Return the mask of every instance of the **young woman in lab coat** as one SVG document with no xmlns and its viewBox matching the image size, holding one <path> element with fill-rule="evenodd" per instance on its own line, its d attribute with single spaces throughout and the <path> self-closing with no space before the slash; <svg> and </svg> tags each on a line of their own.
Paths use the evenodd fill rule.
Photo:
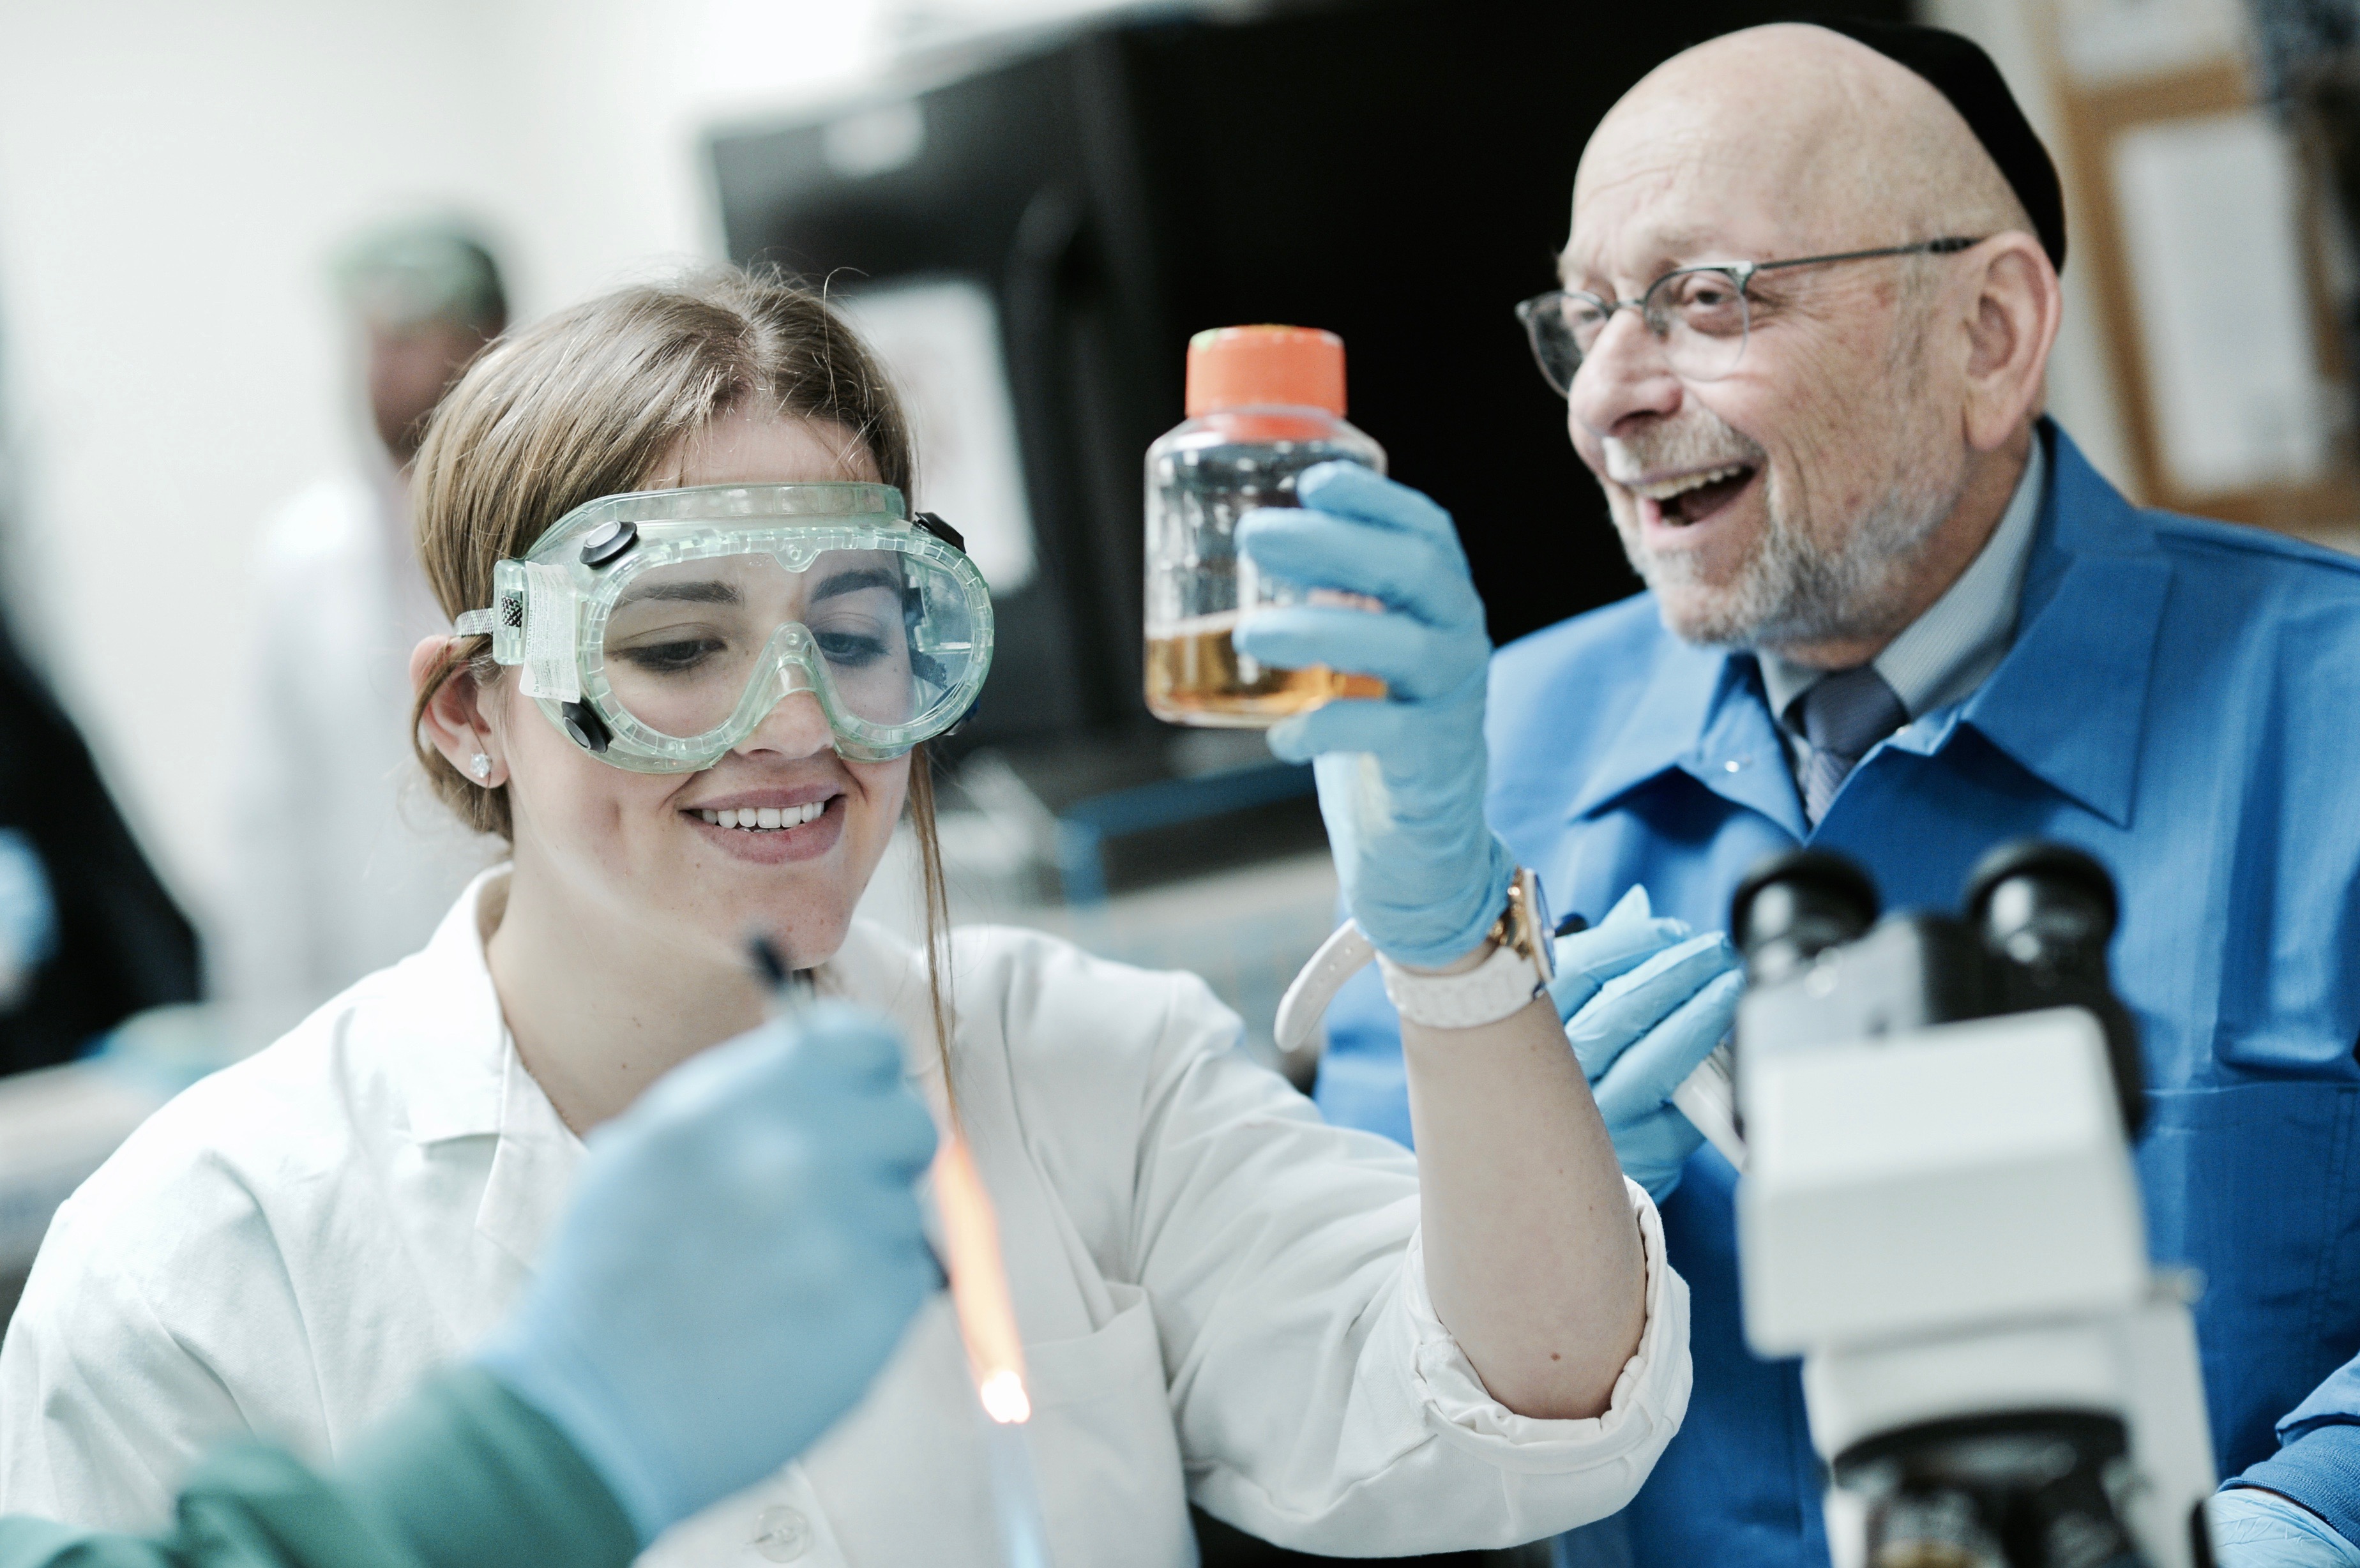
<svg viewBox="0 0 2360 1568">
<path fill-rule="evenodd" d="M 1342 1556 L 1408 1554 L 1531 1541 L 1613 1511 L 1633 1495 L 1686 1409 L 1688 1306 L 1645 1193 L 1626 1181 L 1546 997 L 1502 1024 L 1410 1032 L 1418 1153 L 1324 1123 L 1305 1100 L 1236 1049 L 1240 1025 L 1196 978 L 1109 964 L 1037 932 L 945 931 L 923 749 L 882 762 L 847 759 L 811 692 L 787 695 L 730 751 L 698 772 L 626 771 L 569 738 L 473 637 L 429 639 L 415 656 L 421 752 L 442 796 L 514 852 L 466 891 L 424 951 L 353 987 L 268 1051 L 199 1084 L 153 1118 L 60 1213 L 0 1358 L 0 1508 L 124 1529 L 153 1525 L 188 1460 L 226 1432 L 264 1432 L 324 1460 L 497 1323 L 525 1286 L 593 1131 L 671 1066 L 759 1021 L 766 996 L 741 957 L 748 931 L 768 929 L 823 989 L 887 1013 L 906 1034 L 912 1076 L 965 1131 L 995 1203 L 1029 1365 L 1032 1440 L 1054 1560 L 1069 1565 L 1192 1562 L 1188 1502 L 1282 1545 Z M 814 298 L 782 284 L 729 273 L 594 299 L 496 344 L 441 407 L 420 461 L 420 555 L 453 617 L 492 603 L 494 563 L 521 557 L 555 520 L 600 495 L 684 486 L 866 480 L 910 489 L 911 442 L 888 383 L 854 335 Z M 974 1393 L 946 1304 L 923 1314 L 865 1402 L 797 1464 L 663 1534 L 650 1563 L 997 1563 L 999 1555 Z M 933 941 L 914 948 L 852 915 L 899 820 L 923 846 Z M 812 819 L 775 830 L 719 826 L 721 811 Z"/>
</svg>

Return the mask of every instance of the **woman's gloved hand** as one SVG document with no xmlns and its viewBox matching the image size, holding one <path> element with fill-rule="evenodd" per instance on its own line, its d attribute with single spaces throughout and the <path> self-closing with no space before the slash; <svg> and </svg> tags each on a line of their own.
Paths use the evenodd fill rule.
<svg viewBox="0 0 2360 1568">
<path fill-rule="evenodd" d="M 1372 945 L 1399 964 L 1440 968 L 1475 951 L 1503 909 L 1514 864 L 1483 820 L 1486 762 L 1483 724 L 1490 651 L 1482 608 L 1448 515 L 1426 496 L 1356 464 L 1329 462 L 1307 470 L 1297 482 L 1299 507 L 1251 511 L 1238 528 L 1239 546 L 1261 572 L 1304 588 L 1374 598 L 1382 611 L 1314 604 L 1255 612 L 1234 634 L 1239 651 L 1281 670 L 1316 665 L 1383 679 L 1390 691 L 1382 700 L 1341 700 L 1284 720 L 1269 733 L 1272 750 L 1285 760 L 1314 760 L 1321 804 L 1346 902 Z"/>
<path fill-rule="evenodd" d="M 936 1145 L 933 1121 L 902 1081 L 900 1040 L 880 1018 L 825 1002 L 705 1052 L 661 1078 L 630 1111 L 590 1135 L 590 1156 L 573 1203 L 524 1301 L 476 1355 L 480 1365 L 553 1421 L 607 1480 L 645 1541 L 712 1502 L 753 1483 L 799 1454 L 860 1397 L 941 1277 L 924 1236 L 914 1188 Z"/>
<path fill-rule="evenodd" d="M 2219 1568 L 2360 1568 L 2360 1550 L 2312 1512 L 2277 1494 L 2251 1487 L 2232 1487 L 2210 1497 L 2207 1506 Z"/>
<path fill-rule="evenodd" d="M 1634 888 L 1596 929 L 1559 942 L 1559 977 L 1550 987 L 1623 1170 L 1659 1203 L 1676 1189 L 1685 1164 L 1703 1137 L 1669 1101 L 1671 1094 L 1729 1032 L 1745 984 L 1741 961 L 1722 932 L 1688 936 L 1683 921 L 1651 920 L 1644 892 Z M 1601 939 L 1578 953 L 1568 950 L 1585 938 Z M 1592 975 L 1590 995 L 1581 996 L 1582 980 Z M 1568 957 L 1583 967 L 1568 976 Z"/>
</svg>

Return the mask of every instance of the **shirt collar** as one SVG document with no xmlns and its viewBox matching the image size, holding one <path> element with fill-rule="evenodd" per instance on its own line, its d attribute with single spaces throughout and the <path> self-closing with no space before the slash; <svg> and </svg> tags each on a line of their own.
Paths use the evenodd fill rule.
<svg viewBox="0 0 2360 1568">
<path fill-rule="evenodd" d="M 2046 495 L 2034 493 L 2036 519 L 2024 566 L 2016 640 L 1989 677 L 1949 720 L 1907 729 L 1892 743 L 1925 753 L 1941 748 L 1961 723 L 1972 725 L 2033 775 L 2119 825 L 2129 821 L 2147 683 L 2170 568 L 2149 550 L 2153 528 L 2087 462 L 2065 433 L 2044 418 L 2038 430 L 2049 449 Z M 1569 819 L 1592 815 L 1668 770 L 1686 769 L 1722 797 L 1755 809 L 1804 838 L 1799 804 L 1788 801 L 1752 752 L 1775 739 L 1754 654 L 1701 649 L 1665 636 L 1652 662 L 1649 688 L 1568 808 Z"/>
<path fill-rule="evenodd" d="M 2043 420 L 2057 463 L 2024 588 L 2016 646 L 1959 714 L 2027 771 L 2120 827 L 2130 822 L 2148 690 L 2173 568 L 2154 548 L 2154 526 L 2089 464 L 2062 431 Z"/>
<path fill-rule="evenodd" d="M 1960 578 L 1873 660 L 1874 668 L 1896 693 L 1911 719 L 1964 699 L 1978 688 L 2004 659 L 2013 636 L 2046 485 L 2048 463 L 2043 442 L 2035 437 L 2029 459 L 1994 531 Z M 1767 701 L 1775 715 L 1792 713 L 1794 702 L 1827 674 L 1766 650 L 1758 655 Z"/>
</svg>

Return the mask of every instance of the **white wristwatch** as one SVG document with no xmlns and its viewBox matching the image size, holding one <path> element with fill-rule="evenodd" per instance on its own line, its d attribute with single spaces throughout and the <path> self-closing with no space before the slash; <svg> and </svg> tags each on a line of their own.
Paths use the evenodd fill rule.
<svg viewBox="0 0 2360 1568">
<path fill-rule="evenodd" d="M 1380 953 L 1377 960 L 1389 997 L 1403 1018 L 1433 1028 L 1465 1029 L 1497 1022 L 1519 1011 L 1545 988 L 1553 975 L 1553 940 L 1537 877 L 1528 869 L 1519 869 L 1508 890 L 1506 909 L 1488 934 L 1495 951 L 1473 970 L 1449 975 L 1422 974 L 1401 967 Z"/>
<path fill-rule="evenodd" d="M 1537 877 L 1528 869 L 1518 869 L 1509 889 L 1506 908 L 1488 935 L 1495 950 L 1475 969 L 1453 975 L 1421 974 L 1405 969 L 1377 954 L 1355 922 L 1348 922 L 1332 935 L 1290 985 L 1276 1013 L 1274 1035 L 1282 1050 L 1293 1050 L 1308 1039 L 1342 983 L 1375 956 L 1389 996 L 1403 1018 L 1432 1028 L 1474 1028 L 1510 1017 L 1530 1002 L 1553 977 L 1553 931 Z"/>
</svg>

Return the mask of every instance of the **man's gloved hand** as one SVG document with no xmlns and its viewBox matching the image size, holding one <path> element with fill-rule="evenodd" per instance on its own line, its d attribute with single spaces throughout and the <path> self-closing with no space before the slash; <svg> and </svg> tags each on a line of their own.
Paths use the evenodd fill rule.
<svg viewBox="0 0 2360 1568">
<path fill-rule="evenodd" d="M 2220 1568 L 2360 1568 L 2360 1550 L 2312 1512 L 2278 1495 L 2252 1487 L 2233 1487 L 2214 1495 L 2206 1504 Z"/>
<path fill-rule="evenodd" d="M 1483 723 L 1489 656 L 1482 608 L 1448 515 L 1422 495 L 1353 463 L 1328 463 L 1306 471 L 1296 485 L 1301 508 L 1262 508 L 1248 514 L 1238 528 L 1239 544 L 1261 572 L 1304 587 L 1375 598 L 1382 611 L 1310 604 L 1253 613 L 1234 635 L 1240 652 L 1281 670 L 1316 665 L 1382 678 L 1390 691 L 1383 700 L 1341 700 L 1289 718 L 1269 732 L 1271 749 L 1283 759 L 1315 761 L 1319 797 L 1347 905 L 1372 944 L 1398 964 L 1441 968 L 1478 949 L 1504 909 L 1514 862 L 1483 820 L 1486 761 Z"/>
<path fill-rule="evenodd" d="M 1559 941 L 1559 978 L 1550 987 L 1623 1169 L 1660 1203 L 1677 1187 L 1685 1163 L 1703 1138 L 1668 1099 L 1731 1029 L 1744 983 L 1740 959 L 1721 932 L 1688 936 L 1683 921 L 1651 920 L 1644 890 L 1633 888 L 1595 929 Z M 1568 975 L 1568 960 L 1580 967 Z"/>
<path fill-rule="evenodd" d="M 941 1277 L 924 1236 L 914 1187 L 935 1147 L 933 1121 L 902 1081 L 900 1041 L 880 1018 L 825 1002 L 705 1052 L 663 1077 L 629 1112 L 590 1135 L 590 1156 L 574 1200 L 523 1301 L 477 1353 L 479 1364 L 556 1423 L 613 1487 L 645 1541 L 704 1507 L 758 1480 L 803 1450 L 860 1397 Z"/>
<path fill-rule="evenodd" d="M 1547 987 L 1561 1023 L 1568 1023 L 1607 983 L 1630 971 L 1662 950 L 1694 934 L 1686 921 L 1668 917 L 1654 917 L 1645 887 L 1634 884 L 1595 926 L 1554 939 L 1555 977 Z"/>
</svg>

